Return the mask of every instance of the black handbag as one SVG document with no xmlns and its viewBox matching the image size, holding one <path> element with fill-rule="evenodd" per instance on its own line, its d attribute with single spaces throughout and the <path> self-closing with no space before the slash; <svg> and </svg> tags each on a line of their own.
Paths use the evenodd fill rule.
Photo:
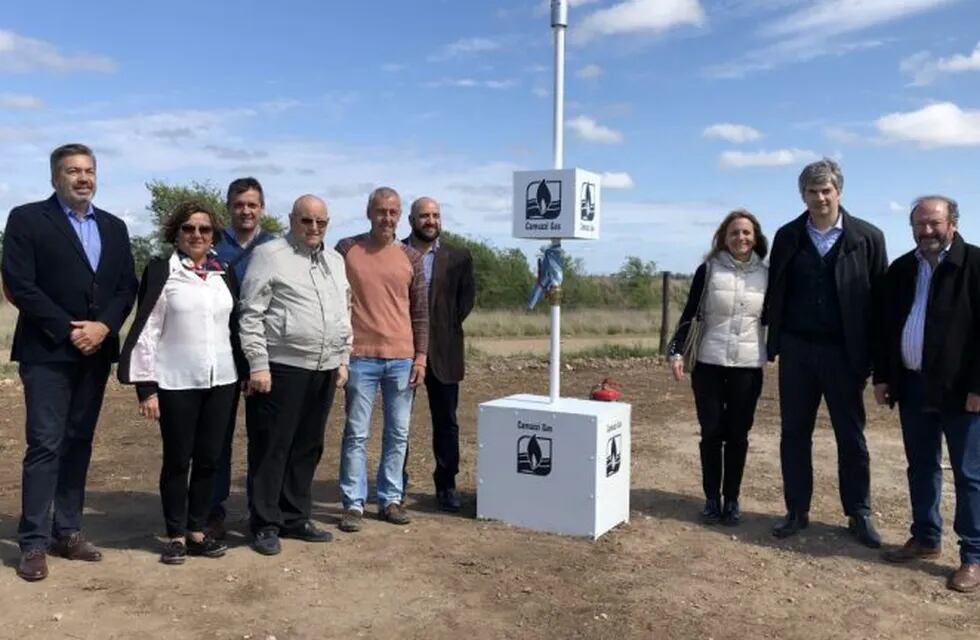
<svg viewBox="0 0 980 640">
<path fill-rule="evenodd" d="M 704 325 L 704 309 L 711 273 L 710 260 L 705 265 L 705 279 L 694 317 L 690 320 L 690 324 L 681 352 L 685 371 L 689 373 L 693 371 L 696 365 L 699 349 L 703 335 Z"/>
</svg>

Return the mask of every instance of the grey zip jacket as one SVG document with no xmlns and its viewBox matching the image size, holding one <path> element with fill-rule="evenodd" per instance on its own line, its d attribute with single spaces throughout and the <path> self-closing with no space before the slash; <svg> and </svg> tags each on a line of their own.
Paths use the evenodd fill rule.
<svg viewBox="0 0 980 640">
<path fill-rule="evenodd" d="M 270 362 L 317 371 L 329 370 L 348 364 L 352 346 L 351 306 L 352 294 L 346 275 L 344 259 L 334 250 L 323 246 L 314 250 L 288 234 L 255 247 L 241 287 L 239 324 L 242 349 L 248 361 L 250 372 L 268 370 Z"/>
</svg>

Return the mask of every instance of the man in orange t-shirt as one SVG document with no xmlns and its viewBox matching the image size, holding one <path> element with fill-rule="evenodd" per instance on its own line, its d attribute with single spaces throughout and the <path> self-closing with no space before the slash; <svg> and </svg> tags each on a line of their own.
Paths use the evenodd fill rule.
<svg viewBox="0 0 980 640">
<path fill-rule="evenodd" d="M 341 453 L 340 482 L 344 512 L 340 526 L 341 530 L 351 532 L 360 530 L 367 494 L 366 446 L 369 436 L 374 399 L 380 386 L 382 394 L 384 417 L 381 458 L 377 473 L 377 497 L 379 518 L 395 524 L 408 524 L 411 520 L 402 505 L 404 494 L 403 472 L 407 450 L 412 403 L 415 388 L 424 382 L 428 344 L 428 302 L 422 255 L 416 249 L 395 240 L 395 233 L 401 214 L 401 199 L 394 189 L 379 186 L 368 198 L 367 216 L 371 224 L 370 232 L 341 240 L 335 249 L 345 258 L 347 274 L 353 295 L 352 308 L 353 343 L 346 394 L 346 420 Z"/>
</svg>

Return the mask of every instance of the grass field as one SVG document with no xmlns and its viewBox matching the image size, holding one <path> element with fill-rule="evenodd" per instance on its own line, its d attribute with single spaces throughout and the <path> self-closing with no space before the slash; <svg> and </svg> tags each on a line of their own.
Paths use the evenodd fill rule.
<svg viewBox="0 0 980 640">
<path fill-rule="evenodd" d="M 657 309 L 647 310 L 577 309 L 562 311 L 561 328 L 562 336 L 599 336 L 654 335 L 659 334 L 661 310 Z M 550 332 L 550 313 L 530 312 L 519 310 L 474 311 L 466 321 L 464 328 L 468 337 L 480 338 L 489 337 L 520 337 L 547 336 Z"/>
</svg>

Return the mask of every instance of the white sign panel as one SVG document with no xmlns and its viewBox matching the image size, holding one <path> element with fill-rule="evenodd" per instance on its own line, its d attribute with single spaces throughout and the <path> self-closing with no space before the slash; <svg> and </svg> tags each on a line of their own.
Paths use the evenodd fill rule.
<svg viewBox="0 0 980 640">
<path fill-rule="evenodd" d="M 580 169 L 562 170 L 520 171 L 514 173 L 514 218 L 513 235 L 518 238 L 549 239 L 599 239 L 601 190 L 600 175 Z"/>
</svg>

